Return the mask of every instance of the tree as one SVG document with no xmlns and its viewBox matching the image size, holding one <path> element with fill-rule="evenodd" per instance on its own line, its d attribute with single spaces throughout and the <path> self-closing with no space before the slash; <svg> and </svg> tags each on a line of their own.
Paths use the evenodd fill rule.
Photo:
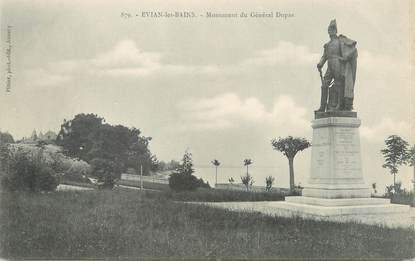
<svg viewBox="0 0 415 261">
<path fill-rule="evenodd" d="M 267 176 L 265 182 L 266 180 L 266 191 L 270 192 L 272 188 L 272 186 L 275 180 L 275 178 L 271 176 Z"/>
<path fill-rule="evenodd" d="M 205 183 L 203 179 L 199 179 L 193 175 L 194 172 L 192 159 L 192 155 L 190 152 L 186 151 L 183 157 L 182 162 L 178 167 L 175 172 L 170 175 L 169 180 L 169 187 L 173 190 L 177 192 L 182 191 L 190 191 L 195 190 L 199 187 L 203 187 L 210 188 L 209 184 Z"/>
<path fill-rule="evenodd" d="M 7 132 L 3 133 L 4 132 L 0 132 L 0 144 L 8 144 L 15 143 L 15 142 L 12 135 Z"/>
<path fill-rule="evenodd" d="M 141 133 L 139 129 L 126 127 L 121 125 L 112 125 L 105 123 L 104 119 L 94 114 L 78 114 L 72 120 L 66 121 L 61 125 L 61 129 L 57 138 L 56 143 L 62 147 L 65 154 L 72 157 L 76 157 L 88 162 L 96 158 L 105 159 L 119 163 L 119 166 L 123 172 L 128 168 L 132 168 L 139 169 L 141 164 L 145 176 L 152 170 L 155 170 L 157 166 L 157 158 L 150 151 L 148 147 L 151 137 L 145 137 L 140 135 Z"/>
<path fill-rule="evenodd" d="M 194 172 L 192 156 L 192 154 L 186 150 L 184 155 L 183 156 L 182 163 L 178 166 L 177 171 L 178 172 L 184 175 L 192 175 Z"/>
<path fill-rule="evenodd" d="M 244 166 L 246 166 L 247 172 L 246 171 L 247 175 L 249 173 L 248 170 L 249 165 L 253 164 L 253 161 L 250 159 L 244 159 Z"/>
<path fill-rule="evenodd" d="M 37 132 L 36 134 L 36 130 L 33 130 L 31 137 L 32 141 L 37 141 L 38 137 Z"/>
<path fill-rule="evenodd" d="M 413 190 L 415 194 L 415 145 L 414 145 L 408 150 L 406 164 L 413 167 L 413 181 L 412 179 L 413 186 Z"/>
<path fill-rule="evenodd" d="M 58 134 L 56 141 L 57 144 L 63 147 L 65 154 L 72 157 L 77 157 L 87 161 L 92 159 L 87 159 L 87 153 L 92 149 L 93 138 L 99 130 L 102 125 L 103 119 L 94 114 L 77 114 L 74 119 L 67 121 L 66 119 L 61 126 L 60 132 Z"/>
<path fill-rule="evenodd" d="M 381 152 L 385 158 L 385 162 L 382 166 L 383 168 L 387 168 L 393 176 L 393 185 L 396 186 L 396 175 L 398 172 L 398 167 L 403 164 L 407 162 L 408 156 L 407 148 L 409 144 L 405 140 L 400 137 L 396 135 L 390 135 L 385 141 L 386 148 L 381 150 Z"/>
<path fill-rule="evenodd" d="M 234 177 L 232 177 L 228 179 L 229 183 L 232 184 L 235 182 L 233 178 Z"/>
<path fill-rule="evenodd" d="M 217 183 L 217 170 L 220 164 L 220 162 L 216 159 L 212 160 L 211 162 L 215 167 L 215 187 Z"/>
<path fill-rule="evenodd" d="M 243 183 L 246 187 L 247 191 L 249 191 L 249 190 L 252 186 L 254 182 L 254 181 L 251 175 L 247 172 L 244 176 L 241 176 L 242 185 Z"/>
<path fill-rule="evenodd" d="M 281 152 L 288 158 L 289 164 L 290 186 L 290 191 L 293 192 L 295 188 L 294 179 L 294 159 L 297 153 L 304 150 L 311 146 L 311 143 L 309 142 L 304 138 L 302 138 L 289 136 L 285 138 L 278 137 L 280 138 L 276 139 L 273 139 L 271 142 L 273 149 Z"/>
</svg>

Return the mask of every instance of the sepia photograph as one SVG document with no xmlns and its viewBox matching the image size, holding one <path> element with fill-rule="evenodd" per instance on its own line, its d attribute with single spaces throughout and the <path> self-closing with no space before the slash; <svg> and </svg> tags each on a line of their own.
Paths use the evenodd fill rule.
<svg viewBox="0 0 415 261">
<path fill-rule="evenodd" d="M 0 260 L 415 260 L 415 1 L 351 0 L 240 0 L 236 1 L 162 0 L 0 0 L 1 53 L 0 124 Z"/>
</svg>

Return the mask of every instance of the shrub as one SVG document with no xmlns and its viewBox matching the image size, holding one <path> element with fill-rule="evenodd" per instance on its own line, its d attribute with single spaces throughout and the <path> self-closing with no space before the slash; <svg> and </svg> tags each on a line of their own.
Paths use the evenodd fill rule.
<svg viewBox="0 0 415 261">
<path fill-rule="evenodd" d="M 186 151 L 183 157 L 182 162 L 174 173 L 171 174 L 169 178 L 169 185 L 171 189 L 177 192 L 182 191 L 190 191 L 195 190 L 199 187 L 210 188 L 209 184 L 204 182 L 203 179 L 199 179 L 191 174 L 194 172 L 192 160 L 192 154 Z"/>
<path fill-rule="evenodd" d="M 390 198 L 393 194 L 394 189 L 394 185 L 392 184 L 393 185 L 386 186 L 385 189 L 385 197 L 386 197 Z"/>
<path fill-rule="evenodd" d="M 91 161 L 92 172 L 91 170 L 93 176 L 97 177 L 99 182 L 102 183 L 101 187 L 104 188 L 108 188 L 112 189 L 113 188 L 115 183 L 115 179 L 119 178 L 120 176 L 120 169 L 119 165 L 115 162 L 110 160 L 100 158 L 96 158 Z"/>
<path fill-rule="evenodd" d="M 230 180 L 228 180 L 230 184 L 233 184 L 234 182 L 234 180 L 232 176 L 231 178 L 228 179 Z"/>
<path fill-rule="evenodd" d="M 291 196 L 301 196 L 302 194 L 302 190 L 305 188 L 303 187 L 299 184 L 298 185 L 294 185 L 294 188 L 290 193 Z"/>
<path fill-rule="evenodd" d="M 396 182 L 394 186 L 394 193 L 398 193 L 398 194 L 403 192 L 402 185 L 402 183 L 400 182 Z"/>
<path fill-rule="evenodd" d="M 403 190 L 402 192 L 392 194 L 390 198 L 391 198 L 391 203 L 398 204 L 410 205 L 411 207 L 415 207 L 415 197 L 414 192 L 408 192 Z"/>
<path fill-rule="evenodd" d="M 209 188 L 211 188 L 209 182 L 203 182 L 205 181 L 201 178 L 199 178 L 198 181 L 198 187 L 205 188 L 211 189 Z"/>
<path fill-rule="evenodd" d="M 249 191 L 249 190 L 252 186 L 254 182 L 254 181 L 251 175 L 247 172 L 244 176 L 241 176 L 242 185 L 243 183 L 246 187 L 247 191 Z"/>
<path fill-rule="evenodd" d="M 66 170 L 63 176 L 64 179 L 70 181 L 82 182 L 86 182 L 89 183 L 89 181 L 87 177 L 91 171 L 90 168 L 89 164 L 81 160 L 76 160 L 78 161 L 74 161 L 70 162 L 72 163 L 70 167 Z"/>
<path fill-rule="evenodd" d="M 170 175 L 169 180 L 169 185 L 171 189 L 177 192 L 182 191 L 190 191 L 195 190 L 199 187 L 200 181 L 193 175 L 186 174 L 179 172 L 175 172 Z"/>
<path fill-rule="evenodd" d="M 56 189 L 58 182 L 55 176 L 53 169 L 49 167 L 41 153 L 34 153 L 34 154 L 20 150 L 11 153 L 8 173 L 2 178 L 2 186 L 6 189 L 12 191 L 30 191 L 35 192 L 52 191 Z"/>
<path fill-rule="evenodd" d="M 271 176 L 268 176 L 266 179 L 266 191 L 270 192 L 272 188 L 272 186 L 275 180 L 275 178 Z"/>
<path fill-rule="evenodd" d="M 372 189 L 374 190 L 374 194 L 377 194 L 377 184 L 376 183 L 372 183 Z"/>
</svg>

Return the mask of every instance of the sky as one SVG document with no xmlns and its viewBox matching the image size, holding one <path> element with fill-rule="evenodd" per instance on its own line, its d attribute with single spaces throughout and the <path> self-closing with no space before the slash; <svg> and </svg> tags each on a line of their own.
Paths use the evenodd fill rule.
<svg viewBox="0 0 415 261">
<path fill-rule="evenodd" d="M 411 144 L 415 144 L 414 32 L 413 28 L 414 6 L 409 1 L 169 1 L 77 1 L 1 1 L 2 69 L 6 72 L 8 40 L 11 44 L 11 74 L 10 92 L 6 92 L 6 73 L 2 73 L 2 88 L 0 92 L 0 130 L 9 132 L 17 139 L 30 135 L 34 129 L 44 132 L 51 130 L 58 131 L 64 119 L 72 119 L 77 113 L 94 113 L 105 118 L 107 123 L 139 128 L 144 136 L 152 136 L 150 149 L 161 160 L 180 159 L 186 150 L 191 151 L 198 174 L 212 183 L 214 172 L 209 161 L 216 158 L 222 163 L 218 181 L 225 182 L 232 175 L 237 181 L 243 173 L 243 159 L 250 158 L 254 161 L 251 170 L 258 186 L 263 184 L 266 176 L 274 175 L 277 186 L 288 186 L 288 163 L 282 154 L 272 150 L 270 143 L 271 138 L 290 135 L 304 137 L 311 141 L 313 112 L 319 106 L 320 92 L 320 80 L 316 67 L 328 38 L 327 29 L 330 20 L 336 18 L 339 32 L 357 41 L 357 47 L 359 52 L 354 106 L 362 123 L 360 130 L 363 171 L 367 184 L 377 182 L 379 190 L 392 183 L 392 176 L 382 167 L 383 159 L 380 152 L 388 135 L 400 135 Z M 295 161 L 296 181 L 305 184 L 309 173 L 311 148 L 298 154 Z M 167 18 L 163 17 L 142 17 L 144 12 L 193 12 L 196 17 Z M 397 177 L 407 189 L 411 187 L 412 169 L 402 166 Z M 208 18 L 206 13 L 246 13 L 248 18 Z M 273 13 L 274 18 L 250 17 L 251 13 Z M 287 19 L 275 17 L 276 12 L 291 14 Z"/>
</svg>

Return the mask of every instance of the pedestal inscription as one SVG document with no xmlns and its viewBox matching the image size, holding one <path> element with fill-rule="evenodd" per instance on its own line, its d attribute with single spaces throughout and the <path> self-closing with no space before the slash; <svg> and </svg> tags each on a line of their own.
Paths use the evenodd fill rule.
<svg viewBox="0 0 415 261">
<path fill-rule="evenodd" d="M 360 143 L 358 127 L 360 126 L 360 119 L 349 117 L 330 117 L 326 118 L 317 119 L 312 122 L 313 132 L 311 172 L 308 183 L 303 191 L 303 196 L 325 198 L 344 198 L 369 197 L 370 193 L 364 182 L 361 167 Z"/>
</svg>

